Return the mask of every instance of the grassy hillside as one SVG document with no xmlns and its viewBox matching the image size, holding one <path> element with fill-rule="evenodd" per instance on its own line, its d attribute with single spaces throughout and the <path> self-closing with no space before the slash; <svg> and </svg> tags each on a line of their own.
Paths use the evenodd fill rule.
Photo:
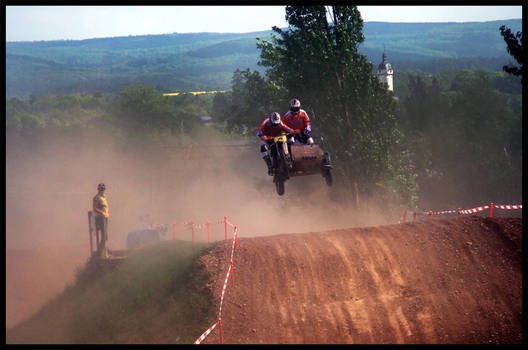
<svg viewBox="0 0 528 350">
<path fill-rule="evenodd" d="M 98 93 L 117 94 L 126 84 L 145 83 L 154 85 L 164 91 L 222 90 L 230 88 L 232 73 L 237 69 L 258 69 L 259 51 L 256 47 L 256 38 L 269 39 L 272 31 L 249 33 L 204 33 L 149 35 L 77 40 L 42 41 L 38 42 L 6 42 L 6 92 L 8 97 L 26 97 L 31 94 L 64 93 Z M 365 42 L 360 45 L 360 50 L 376 65 L 380 62 L 384 46 L 392 65 L 401 70 L 418 69 L 429 72 L 438 71 L 439 67 L 458 68 L 467 68 L 472 65 L 481 68 L 499 70 L 511 60 L 498 28 L 504 23 L 515 32 L 522 29 L 521 20 L 514 20 L 464 23 L 400 23 L 368 22 L 364 24 Z"/>
<path fill-rule="evenodd" d="M 199 335 L 196 330 L 205 330 L 214 318 L 212 299 L 208 292 L 202 288 L 208 276 L 195 263 L 196 258 L 210 248 L 208 245 L 181 241 L 167 241 L 138 250 L 117 267 L 110 269 L 107 262 L 96 259 L 90 260 L 79 274 L 75 283 L 42 308 L 37 314 L 6 332 L 6 343 L 76 343 L 83 344 L 120 343 L 178 343 L 191 344 Z"/>
</svg>

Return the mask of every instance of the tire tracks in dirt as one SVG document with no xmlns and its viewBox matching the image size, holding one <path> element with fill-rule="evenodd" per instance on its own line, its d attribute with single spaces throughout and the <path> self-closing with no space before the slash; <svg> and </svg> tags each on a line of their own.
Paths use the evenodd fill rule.
<svg viewBox="0 0 528 350">
<path fill-rule="evenodd" d="M 235 252 L 235 285 L 229 284 L 224 302 L 223 315 L 224 343 L 391 343 L 520 343 L 522 331 L 522 266 L 517 253 L 522 245 L 522 219 L 487 219 L 472 215 L 461 220 L 441 220 L 374 227 L 250 238 L 244 238 L 240 228 L 239 248 Z M 230 241 L 217 244 L 206 260 L 210 266 L 227 266 L 230 250 Z M 211 284 L 213 295 L 219 295 L 225 275 L 210 267 L 213 277 Z M 219 334 L 215 331 L 203 343 L 220 343 Z"/>
</svg>

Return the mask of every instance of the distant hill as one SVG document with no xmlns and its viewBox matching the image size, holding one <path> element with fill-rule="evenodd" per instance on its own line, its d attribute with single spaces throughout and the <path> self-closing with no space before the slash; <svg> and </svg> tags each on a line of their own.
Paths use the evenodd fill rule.
<svg viewBox="0 0 528 350">
<path fill-rule="evenodd" d="M 237 68 L 264 70 L 257 65 L 260 53 L 255 44 L 257 38 L 270 39 L 271 31 L 248 33 L 198 33 L 131 36 L 80 40 L 68 40 L 6 43 L 6 96 L 26 97 L 31 94 L 64 93 L 99 93 L 116 94 L 127 84 L 142 83 L 152 84 L 165 91 L 221 90 L 230 89 L 232 74 Z M 444 68 L 480 68 L 498 70 L 513 59 L 506 53 L 506 46 L 500 34 L 499 28 L 503 23 L 515 32 L 522 30 L 522 19 L 500 21 L 459 23 L 404 23 L 364 22 L 365 41 L 360 46 L 360 50 L 375 64 L 379 63 L 384 46 L 390 61 L 397 70 L 403 71 L 416 69 L 431 72 Z"/>
</svg>

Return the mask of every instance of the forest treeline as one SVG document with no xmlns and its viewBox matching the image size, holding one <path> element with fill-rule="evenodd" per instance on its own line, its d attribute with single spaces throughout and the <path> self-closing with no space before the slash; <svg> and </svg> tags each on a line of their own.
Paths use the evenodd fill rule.
<svg viewBox="0 0 528 350">
<path fill-rule="evenodd" d="M 6 42 L 6 92 L 8 97 L 27 97 L 32 93 L 40 96 L 48 94 L 89 93 L 116 94 L 127 85 L 143 83 L 153 85 L 164 92 L 183 91 L 226 90 L 230 88 L 232 72 L 237 68 L 264 71 L 257 64 L 260 52 L 256 45 L 256 38 L 269 39 L 271 31 L 250 33 L 180 33 L 77 40 L 64 40 L 33 42 Z M 359 52 L 366 55 L 370 62 L 379 63 L 384 47 L 395 70 L 402 72 L 418 70 L 432 74 L 447 69 L 472 69 L 481 68 L 499 71 L 509 60 L 504 43 L 497 28 L 503 23 L 515 31 L 522 29 L 521 19 L 515 20 L 466 23 L 398 23 L 368 22 L 364 24 L 365 41 L 357 48 Z"/>
<path fill-rule="evenodd" d="M 264 118 L 274 111 L 285 114 L 290 98 L 298 98 L 311 118 L 314 139 L 330 152 L 334 166 L 335 184 L 330 195 L 336 200 L 361 202 L 362 198 L 377 198 L 380 205 L 389 207 L 443 210 L 484 204 L 491 200 L 507 204 L 519 204 L 522 199 L 522 92 L 520 78 L 503 72 L 480 69 L 450 69 L 430 74 L 422 72 L 397 72 L 394 78 L 394 93 L 377 79 L 372 65 L 357 48 L 364 39 L 361 16 L 354 6 L 287 6 L 288 29 L 274 28 L 274 35 L 267 40 L 259 40 L 261 70 L 237 69 L 231 76 L 230 91 L 213 95 L 184 95 L 164 97 L 159 86 L 144 84 L 127 85 L 115 96 L 99 94 L 32 95 L 29 99 L 9 98 L 6 105 L 6 120 L 8 153 L 10 140 L 23 139 L 35 146 L 49 135 L 68 135 L 73 139 L 86 132 L 108 131 L 130 151 L 163 138 L 182 145 L 198 134 L 237 135 L 241 138 L 255 139 L 255 130 Z M 205 126 L 198 117 L 212 115 L 213 123 Z M 331 26 L 327 19 L 327 10 L 333 21 Z M 291 54 L 297 52 L 308 53 L 304 55 Z"/>
</svg>

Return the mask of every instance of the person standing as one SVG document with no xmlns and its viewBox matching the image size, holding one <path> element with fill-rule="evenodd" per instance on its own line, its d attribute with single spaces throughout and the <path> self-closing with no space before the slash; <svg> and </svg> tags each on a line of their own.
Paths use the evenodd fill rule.
<svg viewBox="0 0 528 350">
<path fill-rule="evenodd" d="M 100 257 L 105 259 L 109 257 L 108 248 L 107 246 L 108 234 L 107 230 L 108 226 L 109 208 L 107 199 L 105 195 L 105 190 L 106 188 L 104 183 L 100 183 L 97 188 L 98 193 L 93 199 L 93 210 L 95 219 L 95 223 L 96 235 L 100 232 L 100 239 L 98 243 L 98 253 Z"/>
</svg>

